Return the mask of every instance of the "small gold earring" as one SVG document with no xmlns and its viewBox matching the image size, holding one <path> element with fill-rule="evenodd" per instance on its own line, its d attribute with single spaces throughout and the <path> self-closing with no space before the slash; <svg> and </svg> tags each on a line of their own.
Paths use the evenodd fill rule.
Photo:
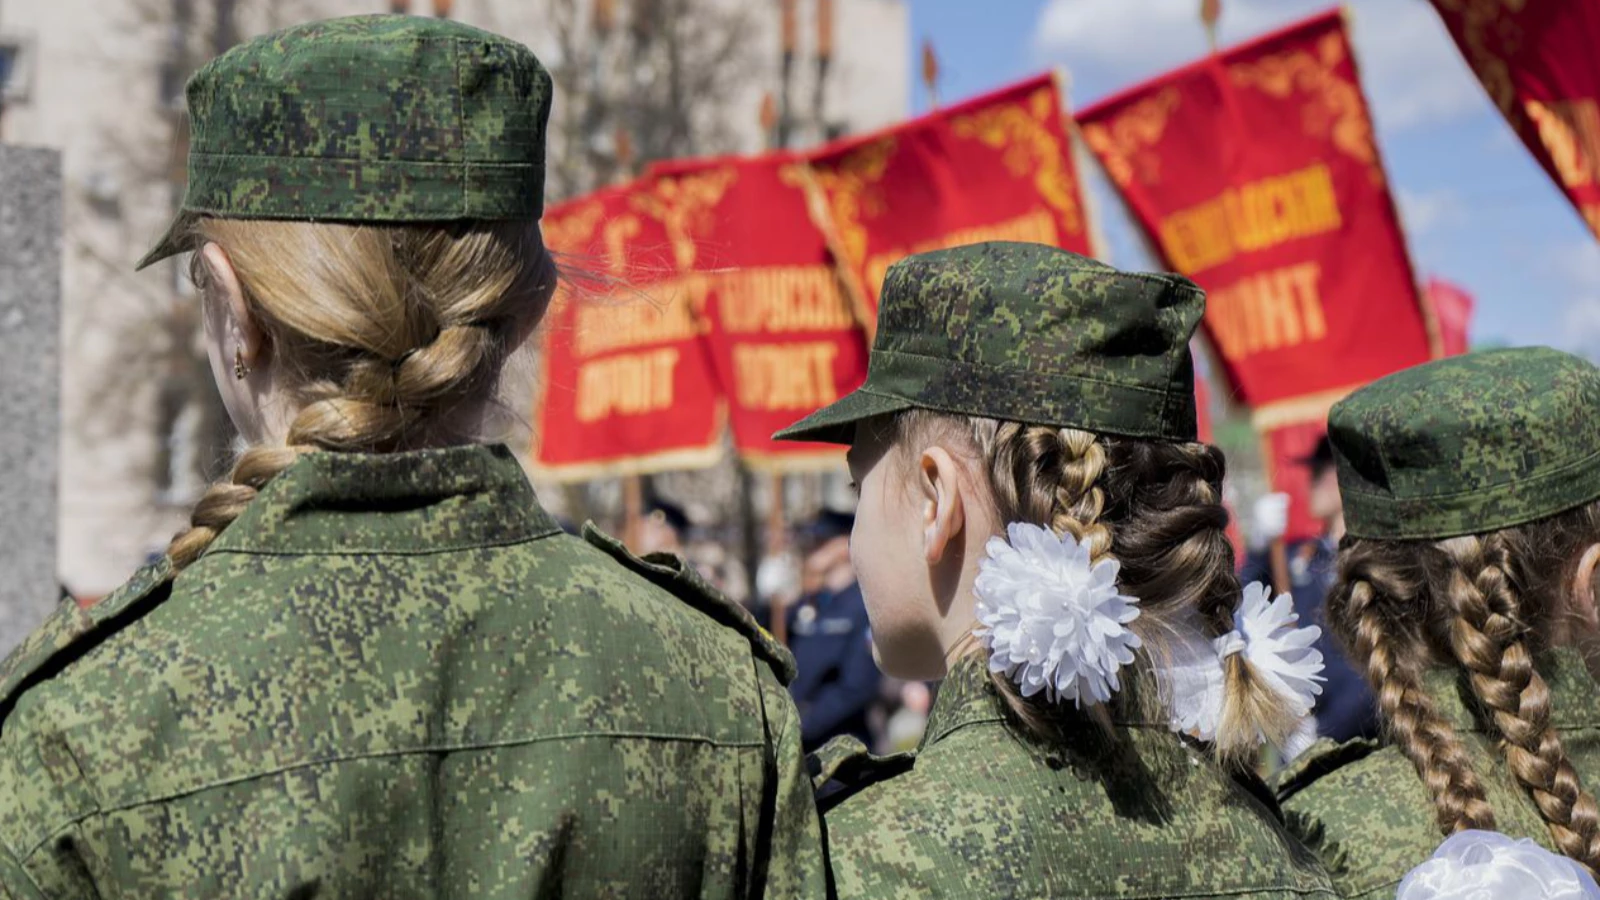
<svg viewBox="0 0 1600 900">
<path fill-rule="evenodd" d="M 242 355 L 242 350 L 236 347 L 235 358 L 233 364 L 233 374 L 237 380 L 243 380 L 249 374 L 250 370 L 245 364 Z"/>
</svg>

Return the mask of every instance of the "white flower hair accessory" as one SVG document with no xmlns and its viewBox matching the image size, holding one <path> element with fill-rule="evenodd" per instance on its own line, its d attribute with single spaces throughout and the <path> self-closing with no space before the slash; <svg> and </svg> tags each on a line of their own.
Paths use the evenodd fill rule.
<svg viewBox="0 0 1600 900">
<path fill-rule="evenodd" d="M 1139 616 L 1138 599 L 1120 594 L 1115 583 L 1121 564 L 1112 558 L 1092 562 L 1089 549 L 1070 535 L 1058 536 L 1043 527 L 1027 523 L 1011 523 L 1006 538 L 990 538 L 974 584 L 979 629 L 975 632 L 989 652 L 989 668 L 1014 680 L 1025 698 L 1044 691 L 1050 700 L 1071 699 L 1077 707 L 1106 702 L 1120 687 L 1118 669 L 1132 662 L 1141 640 L 1125 626 Z"/>
<path fill-rule="evenodd" d="M 1221 719 L 1224 699 L 1223 661 L 1235 653 L 1241 654 L 1268 686 L 1287 700 L 1301 720 L 1307 719 L 1321 690 L 1323 656 L 1313 645 L 1322 632 L 1315 626 L 1299 627 L 1291 595 L 1285 593 L 1272 600 L 1269 588 L 1255 581 L 1244 588 L 1234 617 L 1236 629 L 1209 642 L 1203 637 L 1197 622 L 1177 629 L 1170 642 L 1171 658 L 1156 672 L 1171 712 L 1170 728 L 1205 741 L 1214 740 Z M 1298 743 L 1304 743 L 1304 735 L 1297 731 Z"/>
<path fill-rule="evenodd" d="M 1496 832 L 1466 829 L 1451 836 L 1442 843 L 1431 858 L 1409 872 L 1400 885 L 1395 900 L 1485 900 L 1489 898 L 1517 898 L 1521 900 L 1600 900 L 1600 887 L 1586 870 L 1573 860 L 1545 849 L 1530 839 L 1514 839 Z"/>
<path fill-rule="evenodd" d="M 1235 616 L 1238 649 L 1255 670 L 1280 694 L 1291 701 L 1298 717 L 1309 716 L 1321 689 L 1323 656 L 1313 645 L 1322 633 L 1318 626 L 1297 627 L 1298 617 L 1294 610 L 1292 596 L 1286 593 L 1272 600 L 1270 588 L 1258 582 L 1253 582 L 1243 589 L 1241 605 Z M 1226 641 L 1231 635 L 1218 640 Z"/>
</svg>

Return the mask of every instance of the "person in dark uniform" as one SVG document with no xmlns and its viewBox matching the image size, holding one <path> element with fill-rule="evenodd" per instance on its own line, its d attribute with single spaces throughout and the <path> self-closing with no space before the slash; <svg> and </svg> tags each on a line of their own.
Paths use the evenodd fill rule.
<svg viewBox="0 0 1600 900">
<path fill-rule="evenodd" d="M 1292 594 L 1299 620 L 1316 624 L 1322 631 L 1314 646 L 1323 654 L 1325 683 L 1313 709 L 1317 736 L 1338 742 L 1378 736 L 1380 725 L 1375 698 L 1366 680 L 1352 667 L 1326 622 L 1325 599 L 1335 577 L 1338 545 L 1346 530 L 1331 443 L 1325 435 L 1302 461 L 1309 469 L 1308 512 L 1323 525 L 1321 535 L 1289 543 L 1286 551 L 1290 584 L 1280 587 Z M 1243 582 L 1273 583 L 1273 576 L 1269 549 L 1270 542 L 1281 537 L 1286 526 L 1287 498 L 1280 494 L 1262 498 L 1262 503 L 1279 503 L 1277 515 L 1265 514 L 1257 508 L 1255 541 L 1261 546 L 1249 555 L 1240 577 Z"/>
<path fill-rule="evenodd" d="M 684 536 L 689 532 L 690 524 L 688 516 L 681 507 L 661 499 L 656 499 L 648 505 L 640 527 L 637 551 L 640 555 L 659 552 L 685 556 Z"/>
<path fill-rule="evenodd" d="M 869 745 L 868 712 L 877 697 L 882 677 L 872 658 L 868 617 L 849 553 L 849 537 L 854 521 L 853 515 L 826 510 L 800 534 L 807 551 L 803 569 L 803 596 L 787 614 L 789 647 L 795 658 L 798 675 L 789 688 L 801 713 L 803 745 L 808 752 L 836 735 L 853 735 Z"/>
</svg>

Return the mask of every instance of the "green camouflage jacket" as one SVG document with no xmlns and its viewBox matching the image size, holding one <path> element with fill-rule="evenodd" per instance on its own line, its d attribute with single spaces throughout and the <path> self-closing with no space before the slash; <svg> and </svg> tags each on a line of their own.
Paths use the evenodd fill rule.
<svg viewBox="0 0 1600 900">
<path fill-rule="evenodd" d="M 1277 779 L 1278 791 L 1293 831 L 1322 858 L 1341 895 L 1352 900 L 1390 900 L 1405 873 L 1431 856 L 1445 837 L 1437 828 L 1433 803 L 1413 764 L 1396 747 L 1359 739 L 1340 745 L 1324 741 L 1314 746 Z M 1555 849 L 1537 807 L 1505 767 L 1491 730 L 1474 713 L 1467 689 L 1442 671 L 1429 674 L 1429 694 L 1463 739 L 1496 818 L 1497 830 L 1511 836 L 1531 838 L 1549 849 Z M 1569 649 L 1540 655 L 1537 665 L 1552 692 L 1552 719 L 1582 783 L 1591 790 L 1600 785 L 1600 696 L 1580 656 Z"/>
<path fill-rule="evenodd" d="M 1005 723 L 1001 699 L 988 682 L 981 660 L 971 659 L 957 665 L 942 684 L 921 745 L 915 753 L 874 759 L 854 740 L 833 743 L 819 753 L 818 782 L 831 779 L 844 787 L 822 800 L 833 884 L 839 898 L 1065 898 L 1069 900 L 1238 898 L 1282 900 L 1335 897 L 1314 858 L 1287 837 L 1265 784 L 1237 782 L 1163 726 L 1116 726 L 1117 738 L 1128 751 L 1089 763 L 1073 750 L 1041 750 L 1019 739 Z"/>
<path fill-rule="evenodd" d="M 18 897 L 444 898 L 820 896 L 824 890 L 820 836 L 795 713 L 784 688 L 793 664 L 747 617 L 669 556 L 638 560 L 604 535 L 567 536 L 541 508 L 514 458 L 504 449 L 477 446 L 381 456 L 322 453 L 306 456 L 274 480 L 202 557 L 171 583 L 157 564 L 92 608 L 66 604 L 0 668 L 0 894 Z"/>
</svg>

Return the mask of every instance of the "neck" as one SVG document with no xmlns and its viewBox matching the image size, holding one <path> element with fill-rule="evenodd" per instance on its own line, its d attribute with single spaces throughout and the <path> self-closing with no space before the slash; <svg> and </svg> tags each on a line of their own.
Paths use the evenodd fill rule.
<svg viewBox="0 0 1600 900">
<path fill-rule="evenodd" d="M 988 534 L 981 534 L 977 540 L 967 540 L 949 550 L 939 564 L 932 569 L 933 591 L 939 614 L 938 634 L 947 670 L 962 658 L 982 648 L 972 634 L 978 626 L 974 585 Z"/>
<path fill-rule="evenodd" d="M 1324 533 L 1327 538 L 1337 544 L 1341 540 L 1345 533 L 1345 521 L 1342 511 L 1332 516 L 1326 521 Z"/>
</svg>

